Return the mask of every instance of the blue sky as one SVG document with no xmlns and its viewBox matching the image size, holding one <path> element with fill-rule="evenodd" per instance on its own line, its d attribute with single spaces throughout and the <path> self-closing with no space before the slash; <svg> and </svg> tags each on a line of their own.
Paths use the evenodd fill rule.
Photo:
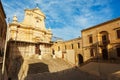
<svg viewBox="0 0 120 80">
<path fill-rule="evenodd" d="M 81 37 L 81 30 L 101 23 L 115 18 L 120 17 L 120 9 L 119 4 L 120 6 L 120 0 L 2 0 L 2 1 L 7 18 L 9 18 L 12 20 L 13 15 L 17 15 L 19 21 L 22 21 L 24 17 L 24 9 L 29 8 L 31 9 L 36 7 L 36 4 L 38 4 L 38 5 L 41 10 L 46 16 L 46 27 L 49 28 L 49 26 L 52 30 L 54 36 L 62 38 L 65 40 L 67 40 L 79 37 L 80 35 Z"/>
</svg>

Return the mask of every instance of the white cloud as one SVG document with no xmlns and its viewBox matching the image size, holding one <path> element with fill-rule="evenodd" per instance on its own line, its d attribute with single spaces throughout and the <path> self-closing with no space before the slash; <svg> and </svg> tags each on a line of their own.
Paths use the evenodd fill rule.
<svg viewBox="0 0 120 80">
<path fill-rule="evenodd" d="M 21 21 L 23 19 L 24 11 L 25 8 L 34 8 L 36 4 L 37 3 L 43 12 L 47 17 L 47 21 L 46 23 L 52 28 L 54 36 L 61 37 L 66 40 L 80 36 L 80 30 L 88 27 L 91 26 L 98 24 L 111 18 L 112 14 L 112 12 L 109 4 L 110 2 L 110 0 L 103 0 L 105 1 L 99 0 L 25 0 L 24 2 L 20 0 L 18 0 L 16 3 L 15 0 L 12 0 L 10 5 L 10 1 L 6 0 L 4 2 L 4 6 L 8 17 L 13 18 L 11 17 L 15 14 L 17 15 L 19 20 Z"/>
</svg>

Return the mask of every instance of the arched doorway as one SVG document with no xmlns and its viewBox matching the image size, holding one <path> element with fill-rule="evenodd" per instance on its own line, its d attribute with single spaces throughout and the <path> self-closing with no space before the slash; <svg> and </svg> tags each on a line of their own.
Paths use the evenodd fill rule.
<svg viewBox="0 0 120 80">
<path fill-rule="evenodd" d="M 83 62 L 83 56 L 80 54 L 78 54 L 78 64 L 84 63 Z"/>
<path fill-rule="evenodd" d="M 104 60 L 107 60 L 108 58 L 108 50 L 107 49 L 103 49 L 102 52 L 102 56 Z"/>
</svg>

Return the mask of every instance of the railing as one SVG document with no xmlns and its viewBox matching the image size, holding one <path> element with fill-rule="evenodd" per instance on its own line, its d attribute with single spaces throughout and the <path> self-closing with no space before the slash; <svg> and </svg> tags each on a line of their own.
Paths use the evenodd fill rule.
<svg viewBox="0 0 120 80">
<path fill-rule="evenodd" d="M 99 41 L 99 46 L 104 46 L 109 44 L 110 42 L 110 40 L 102 40 L 104 41 Z"/>
</svg>

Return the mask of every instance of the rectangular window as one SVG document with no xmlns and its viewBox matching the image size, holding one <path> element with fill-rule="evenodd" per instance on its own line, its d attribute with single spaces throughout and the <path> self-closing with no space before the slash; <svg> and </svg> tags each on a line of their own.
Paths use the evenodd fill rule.
<svg viewBox="0 0 120 80">
<path fill-rule="evenodd" d="M 93 39 L 92 36 L 89 36 L 89 43 L 93 43 Z"/>
<path fill-rule="evenodd" d="M 117 34 L 117 38 L 120 38 L 120 30 L 116 30 Z"/>
<path fill-rule="evenodd" d="M 80 48 L 80 43 L 78 43 L 78 48 Z"/>
<path fill-rule="evenodd" d="M 73 48 L 73 44 L 71 44 L 72 50 Z"/>
<path fill-rule="evenodd" d="M 120 58 L 120 48 L 116 48 L 118 58 L 119 56 Z"/>
</svg>

